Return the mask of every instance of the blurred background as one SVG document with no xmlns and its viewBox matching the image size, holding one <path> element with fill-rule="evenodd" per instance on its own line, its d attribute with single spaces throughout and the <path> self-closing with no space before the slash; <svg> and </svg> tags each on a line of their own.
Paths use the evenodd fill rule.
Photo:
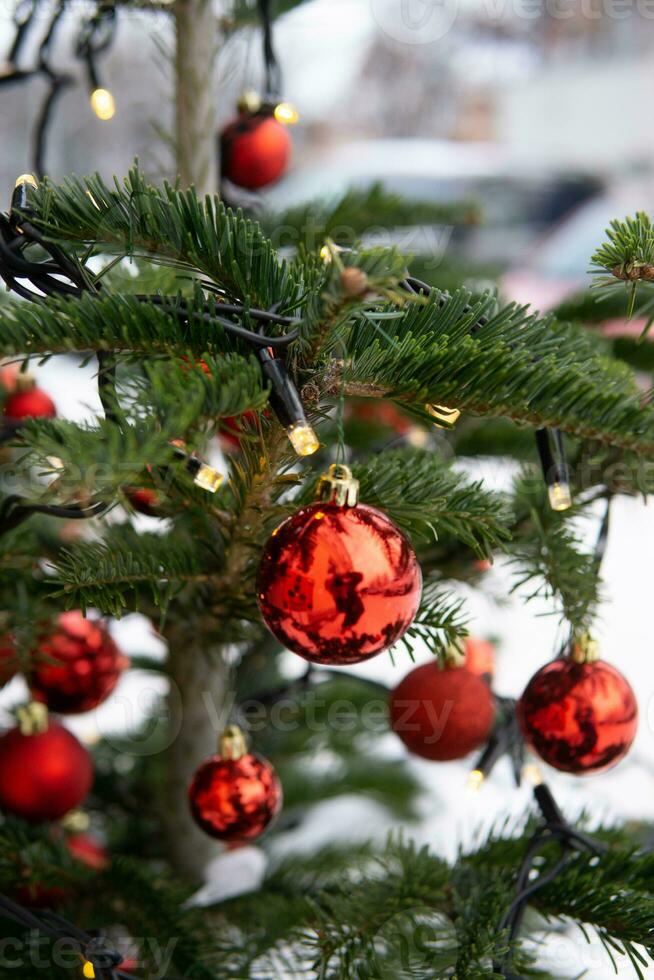
<svg viewBox="0 0 654 980">
<path fill-rule="evenodd" d="M 498 289 L 502 297 L 561 312 L 585 308 L 589 260 L 611 219 L 654 207 L 654 133 L 648 111 L 654 95 L 654 4 L 645 0 L 309 0 L 279 17 L 275 34 L 285 97 L 297 107 L 301 121 L 293 130 L 293 162 L 287 175 L 264 195 L 247 200 L 255 212 L 281 211 L 315 199 L 337 198 L 349 190 L 381 187 L 422 204 L 460 207 L 460 222 L 422 221 L 419 208 L 409 225 L 366 229 L 364 238 L 394 243 L 413 256 L 412 271 L 441 288 Z M 167 13 L 128 8 L 120 14 L 117 40 L 102 62 L 103 76 L 116 98 L 117 113 L 110 122 L 100 122 L 90 110 L 84 83 L 64 91 L 48 139 L 48 171 L 53 178 L 97 170 L 105 177 L 126 172 L 135 156 L 154 180 L 172 176 L 171 31 Z M 605 603 L 598 631 L 604 656 L 623 671 L 639 695 L 642 721 L 637 743 L 629 758 L 611 774 L 585 780 L 548 772 L 548 779 L 568 813 L 587 811 L 599 818 L 654 819 L 654 669 L 649 598 L 654 545 L 654 518 L 643 500 L 618 498 L 605 566 Z M 426 785 L 420 823 L 409 832 L 450 855 L 488 824 L 524 810 L 530 790 L 514 788 L 508 763 L 501 762 L 488 785 L 474 798 L 466 790 L 467 762 L 435 765 L 406 757 L 396 740 L 386 735 L 390 755 L 415 768 Z M 486 575 L 481 589 L 464 591 L 474 615 L 473 632 L 498 639 L 497 691 L 517 697 L 533 672 L 555 653 L 559 625 L 545 602 L 524 605 L 520 593 L 507 598 L 513 582 L 501 561 Z M 28 83 L 0 88 L 0 195 L 6 205 L 17 174 L 29 168 L 31 131 L 44 89 L 36 77 Z M 217 77 L 222 125 L 232 117 L 239 92 L 261 81 L 260 42 L 256 28 L 233 30 L 219 52 Z M 151 676 L 134 670 L 105 705 L 71 725 L 88 739 L 132 726 L 158 693 Z M 310 847 L 338 820 L 355 836 L 384 835 L 393 821 L 372 801 L 342 798 L 317 806 L 299 838 Z M 36 371 L 65 416 L 80 418 L 98 411 L 91 367 L 82 371 L 70 360 L 57 358 Z M 552 934 L 546 953 L 561 976 L 615 976 L 601 948 L 575 936 Z M 628 345 L 643 323 L 625 320 L 626 299 L 609 307 L 590 304 L 587 320 L 617 344 Z M 114 627 L 126 652 L 158 654 L 161 646 L 142 619 L 132 615 Z M 63 18 L 53 60 L 74 72 L 70 51 L 84 3 L 74 3 Z M 473 469 L 493 486 L 506 486 L 513 474 L 498 456 L 490 456 Z M 406 671 L 384 655 L 358 671 L 391 684 Z M 0 52 L 11 44 L 13 5 L 6 1 L 0 12 Z M 3 704 L 14 703 L 22 693 L 17 680 L 3 692 Z M 592 520 L 584 530 L 590 543 L 598 531 Z M 651 385 L 651 373 L 640 368 L 643 385 Z M 430 651 L 416 650 L 416 659 L 427 659 Z"/>
</svg>

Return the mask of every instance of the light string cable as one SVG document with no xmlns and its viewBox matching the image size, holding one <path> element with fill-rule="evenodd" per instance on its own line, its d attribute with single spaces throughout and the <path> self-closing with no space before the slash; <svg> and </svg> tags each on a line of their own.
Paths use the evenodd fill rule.
<svg viewBox="0 0 654 980">
<path fill-rule="evenodd" d="M 533 790 L 534 798 L 543 819 L 528 843 L 516 880 L 516 894 L 498 925 L 498 943 L 507 944 L 507 950 L 493 961 L 493 971 L 506 980 L 525 980 L 512 971 L 513 947 L 522 923 L 528 903 L 538 892 L 553 882 L 560 873 L 580 854 L 586 854 L 593 859 L 599 857 L 608 850 L 606 845 L 575 829 L 566 821 L 549 788 L 544 782 L 537 782 Z M 560 853 L 556 860 L 534 876 L 536 870 L 535 865 L 541 851 L 552 844 L 558 845 Z"/>
<path fill-rule="evenodd" d="M 22 69 L 19 63 L 21 54 L 30 32 L 38 7 L 38 0 L 18 0 L 14 11 L 13 20 L 15 33 L 13 41 L 5 62 L 0 67 L 0 86 L 8 85 L 31 78 L 35 73 L 35 69 Z"/>
<path fill-rule="evenodd" d="M 258 4 L 262 27 L 263 43 L 263 52 L 265 72 L 265 101 L 274 101 L 280 96 L 282 88 L 281 70 L 274 50 L 272 21 L 273 19 L 272 0 L 258 0 Z"/>
<path fill-rule="evenodd" d="M 298 455 L 309 455 L 320 446 L 307 420 L 301 400 L 283 358 L 279 356 L 299 337 L 298 319 L 279 314 L 275 309 L 263 310 L 236 303 L 222 302 L 220 294 L 197 311 L 184 298 L 158 295 L 136 295 L 138 301 L 158 306 L 184 321 L 198 320 L 210 326 L 219 326 L 229 335 L 248 344 L 257 352 L 264 381 L 271 386 L 270 402 Z M 0 274 L 9 288 L 25 299 L 41 304 L 48 295 L 60 295 L 70 299 L 99 293 L 101 284 L 83 264 L 41 234 L 30 220 L 33 213 L 28 202 L 29 188 L 37 182 L 28 175 L 20 178 L 14 190 L 10 211 L 0 215 Z M 104 513 L 113 504 L 96 502 L 86 508 L 76 504 L 61 507 L 42 504 L 30 504 L 13 494 L 5 500 L 0 511 L 0 534 L 20 524 L 32 514 L 41 513 L 65 519 L 92 518 Z M 99 351 L 98 391 L 107 418 L 116 420 L 115 370 L 111 351 Z M 219 485 L 218 474 L 194 455 L 175 445 L 172 456 L 182 461 L 196 484 L 213 492 Z M 22 423 L 5 419 L 0 432 L 0 444 L 15 438 Z M 46 261 L 31 261 L 24 253 L 34 243 L 49 253 Z M 292 327 L 283 334 L 267 335 L 262 328 L 267 324 L 277 329 Z M 243 325 L 252 321 L 256 324 L 256 329 Z"/>
<path fill-rule="evenodd" d="M 77 946 L 80 958 L 81 976 L 95 980 L 138 980 L 134 975 L 119 969 L 124 956 L 102 935 L 93 935 L 82 930 L 59 915 L 48 910 L 35 910 L 29 909 L 4 895 L 0 895 L 0 916 L 43 936 Z M 169 975 L 161 980 L 174 980 Z"/>
<path fill-rule="evenodd" d="M 48 90 L 42 103 L 35 123 L 32 140 L 32 149 L 33 171 L 40 179 L 46 173 L 46 155 L 47 139 L 56 105 L 65 89 L 74 83 L 74 77 L 70 74 L 57 71 L 52 65 L 51 56 L 52 47 L 65 10 L 65 0 L 59 0 L 54 10 L 47 30 L 39 48 L 37 71 L 46 77 L 49 83 Z"/>
</svg>

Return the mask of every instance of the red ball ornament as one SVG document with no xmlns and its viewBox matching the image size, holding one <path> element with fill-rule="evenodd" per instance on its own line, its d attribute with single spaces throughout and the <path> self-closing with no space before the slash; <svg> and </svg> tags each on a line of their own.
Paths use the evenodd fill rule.
<svg viewBox="0 0 654 980">
<path fill-rule="evenodd" d="M 20 724 L 0 737 L 0 808 L 10 813 L 32 822 L 56 821 L 82 802 L 90 790 L 93 780 L 93 768 L 90 755 L 70 731 L 47 717 L 47 711 L 40 705 L 30 705 L 21 715 Z"/>
<path fill-rule="evenodd" d="M 254 190 L 270 185 L 279 179 L 287 169 L 290 158 L 292 142 L 287 128 L 276 120 L 273 116 L 243 112 L 225 127 L 220 136 L 221 162 L 221 171 L 223 176 L 237 186 Z"/>
<path fill-rule="evenodd" d="M 236 726 L 230 726 L 221 737 L 220 753 L 203 762 L 196 771 L 189 790 L 190 809 L 196 822 L 209 836 L 228 842 L 251 840 L 261 834 L 280 810 L 282 803 L 282 789 L 271 762 L 247 751 L 244 736 Z"/>
<path fill-rule="evenodd" d="M 464 654 L 465 658 L 463 666 L 470 672 L 490 680 L 493 677 L 495 669 L 495 647 L 491 642 L 482 638 L 470 636 L 466 638 L 464 645 Z"/>
<path fill-rule="evenodd" d="M 161 503 L 159 495 L 156 491 L 150 488 L 142 487 L 123 487 L 123 492 L 134 510 L 146 516 L 158 516 Z"/>
<path fill-rule="evenodd" d="M 41 389 L 35 386 L 34 380 L 28 376 L 19 375 L 16 382 L 16 390 L 7 399 L 4 406 L 4 413 L 7 418 L 18 421 L 29 418 L 56 418 L 56 406 L 50 397 Z"/>
<path fill-rule="evenodd" d="M 73 858 L 92 870 L 103 870 L 109 865 L 109 859 L 107 849 L 96 837 L 88 833 L 82 832 L 73 834 L 66 838 L 66 847 Z"/>
<path fill-rule="evenodd" d="M 576 774 L 594 773 L 614 767 L 627 753 L 637 732 L 638 709 L 635 695 L 628 682 L 616 668 L 600 660 L 577 661 L 570 656 L 548 663 L 532 677 L 517 706 L 517 716 L 526 742 L 549 765 L 559 770 Z"/>
<path fill-rule="evenodd" d="M 420 601 L 422 580 L 421 571 L 410 543 L 394 524 L 379 510 L 357 503 L 358 484 L 346 466 L 332 465 L 328 474 L 319 480 L 318 491 L 321 501 L 305 507 L 282 523 L 272 534 L 263 551 L 257 581 L 258 602 L 264 620 L 271 631 L 287 648 L 313 663 L 335 665 L 354 664 L 374 656 L 400 639 L 414 620 Z"/>
<path fill-rule="evenodd" d="M 493 696 L 486 682 L 463 667 L 441 667 L 434 661 L 413 669 L 391 694 L 389 707 L 392 728 L 412 753 L 433 761 L 447 761 L 462 758 L 487 741 L 493 728 L 495 717 L 495 704 Z"/>
<path fill-rule="evenodd" d="M 109 634 L 106 626 L 102 621 L 87 619 L 77 610 L 58 615 L 54 629 L 41 639 L 38 651 L 33 655 L 33 664 L 29 680 L 30 691 L 34 699 L 43 703 L 51 710 L 66 714 L 82 713 L 93 709 L 108 697 L 115 687 L 128 662 Z"/>
</svg>

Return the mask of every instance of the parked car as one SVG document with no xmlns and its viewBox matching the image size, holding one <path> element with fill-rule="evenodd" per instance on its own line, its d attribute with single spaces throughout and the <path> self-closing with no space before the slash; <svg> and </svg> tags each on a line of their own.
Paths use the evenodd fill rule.
<svg viewBox="0 0 654 980">
<path fill-rule="evenodd" d="M 339 198 L 352 188 L 364 190 L 376 184 L 409 200 L 449 204 L 471 201 L 481 210 L 481 224 L 458 226 L 446 242 L 448 250 L 478 262 L 512 263 L 536 237 L 580 202 L 600 192 L 602 185 L 597 178 L 582 174 L 535 173 L 515 166 L 496 144 L 414 139 L 356 141 L 328 147 L 293 171 L 279 184 L 265 193 L 264 204 L 273 210 L 282 210 L 314 199 Z M 421 254 L 426 254 L 433 245 L 442 249 L 443 236 L 411 236 L 412 243 L 422 243 Z"/>
<path fill-rule="evenodd" d="M 500 287 L 503 298 L 529 305 L 542 312 L 550 310 L 566 299 L 591 285 L 589 274 L 591 256 L 604 239 L 611 220 L 628 216 L 639 210 L 647 210 L 654 197 L 654 185 L 648 181 L 615 187 L 578 207 L 538 241 L 525 255 L 523 259 L 502 277 Z M 624 319 L 610 323 L 606 332 L 614 334 L 639 334 L 643 326 L 642 320 L 635 318 L 628 322 Z"/>
</svg>

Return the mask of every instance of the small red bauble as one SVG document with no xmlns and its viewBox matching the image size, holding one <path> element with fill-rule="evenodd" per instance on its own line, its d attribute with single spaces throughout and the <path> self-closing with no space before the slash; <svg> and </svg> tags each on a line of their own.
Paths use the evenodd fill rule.
<svg viewBox="0 0 654 980">
<path fill-rule="evenodd" d="M 43 391 L 35 386 L 27 390 L 18 390 L 9 396 L 4 407 L 4 413 L 6 417 L 15 420 L 20 420 L 28 418 L 53 418 L 57 415 L 55 405 L 51 398 Z"/>
<path fill-rule="evenodd" d="M 147 516 L 158 516 L 159 510 L 161 503 L 158 493 L 154 489 L 143 487 L 124 487 L 123 492 L 133 508 L 137 512 Z"/>
<path fill-rule="evenodd" d="M 93 768 L 89 754 L 72 733 L 51 719 L 47 723 L 48 727 L 33 734 L 24 734 L 20 727 L 15 727 L 0 737 L 0 807 L 10 813 L 32 822 L 50 821 L 59 819 L 82 802 L 90 790 L 93 780 Z"/>
<path fill-rule="evenodd" d="M 392 728 L 412 753 L 434 761 L 446 761 L 462 758 L 483 744 L 491 734 L 495 718 L 495 704 L 493 696 L 484 680 L 462 667 L 440 668 L 436 662 L 430 662 L 411 671 L 391 694 L 389 707 Z"/>
<path fill-rule="evenodd" d="M 617 764 L 628 752 L 637 731 L 638 709 L 633 690 L 618 670 L 601 660 L 580 663 L 571 658 L 562 658 L 545 665 L 532 677 L 517 706 L 517 716 L 526 742 L 543 760 L 556 769 L 575 774 L 593 773 L 608 769 Z"/>
<path fill-rule="evenodd" d="M 129 663 L 119 649 L 102 621 L 87 619 L 77 610 L 58 615 L 54 629 L 43 637 L 33 659 L 33 664 L 29 680 L 30 690 L 34 699 L 43 703 L 51 710 L 63 713 L 81 713 L 93 709 L 108 697 L 115 687 L 122 672 Z"/>
<path fill-rule="evenodd" d="M 73 834 L 66 838 L 66 846 L 72 857 L 92 870 L 102 870 L 107 867 L 109 860 L 107 849 L 96 837 L 88 833 L 82 832 Z"/>
<path fill-rule="evenodd" d="M 210 836 L 228 842 L 251 840 L 261 834 L 280 810 L 282 803 L 282 789 L 273 767 L 268 761 L 247 751 L 242 733 L 236 726 L 230 726 L 223 735 L 219 754 L 208 759 L 197 769 L 189 789 L 190 808 L 196 823 Z"/>
<path fill-rule="evenodd" d="M 287 129 L 271 115 L 242 113 L 225 127 L 220 136 L 221 160 L 222 176 L 236 185 L 247 189 L 254 190 L 270 185 L 280 178 L 287 169 L 290 158 L 292 142 Z"/>
<path fill-rule="evenodd" d="M 257 581 L 258 602 L 264 620 L 271 631 L 288 648 L 313 663 L 335 665 L 353 664 L 372 657 L 399 640 L 412 623 L 420 604 L 422 580 L 421 571 L 410 543 L 395 525 L 381 512 L 371 507 L 356 503 L 357 484 L 347 467 L 335 465 L 319 484 L 320 502 L 305 507 L 282 523 L 272 534 L 263 551 Z"/>
<path fill-rule="evenodd" d="M 490 641 L 476 637 L 467 637 L 464 644 L 464 650 L 465 660 L 463 666 L 470 672 L 488 679 L 492 679 L 495 668 L 495 647 Z"/>
</svg>

